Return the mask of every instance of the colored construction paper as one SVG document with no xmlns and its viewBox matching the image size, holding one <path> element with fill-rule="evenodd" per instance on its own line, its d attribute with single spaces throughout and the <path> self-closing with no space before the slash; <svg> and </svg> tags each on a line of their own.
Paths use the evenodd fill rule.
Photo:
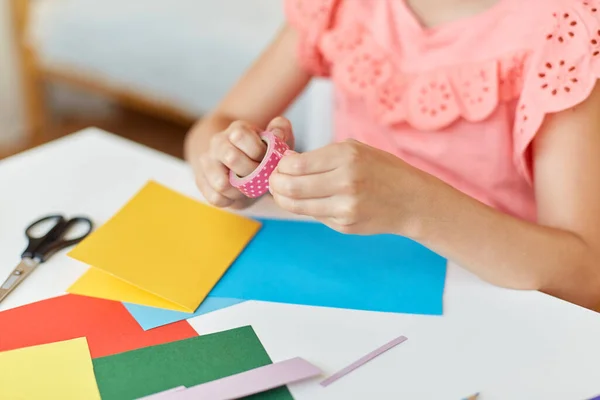
<svg viewBox="0 0 600 400">
<path fill-rule="evenodd" d="M 90 268 L 70 287 L 66 290 L 70 293 L 121 302 L 134 302 L 153 307 L 176 309 L 185 313 L 185 308 L 163 299 L 132 285 L 96 268 Z"/>
<path fill-rule="evenodd" d="M 175 392 L 166 397 L 170 400 L 194 400 L 198 399 L 209 400 L 229 400 L 242 398 L 263 392 L 320 375 L 322 371 L 317 367 L 302 358 L 295 358 L 272 364 L 192 387 L 185 390 Z"/>
<path fill-rule="evenodd" d="M 171 394 L 180 391 L 187 389 L 183 386 L 179 386 L 179 387 L 174 388 L 157 393 L 151 395 L 136 399 L 137 400 L 155 400 L 168 399 Z"/>
<path fill-rule="evenodd" d="M 90 355 L 85 338 L 78 338 L 71 340 L 36 346 L 4 352 L 0 352 L 0 399 L 46 399 L 77 400 L 81 399 L 100 400 L 99 392 L 96 384 Z"/>
<path fill-rule="evenodd" d="M 121 303 L 70 294 L 45 300 L 0 312 L 0 351 L 10 350 L 82 337 L 86 337 L 92 357 L 100 357 L 144 347 L 198 336 L 196 332 L 185 320 L 180 322 L 148 331 L 144 331 L 127 311 Z"/>
<path fill-rule="evenodd" d="M 124 303 L 125 307 L 143 329 L 147 330 L 208 313 L 246 301 L 239 299 L 212 297 L 208 296 L 193 314 L 137 305 L 129 303 Z"/>
<path fill-rule="evenodd" d="M 145 396 L 180 386 L 190 387 L 266 365 L 271 364 L 271 361 L 251 326 L 243 327 L 166 344 L 144 348 L 93 360 L 96 379 L 103 400 L 127 400 Z M 294 400 L 285 386 L 261 394 L 261 399 L 277 399 Z"/>
<path fill-rule="evenodd" d="M 337 372 L 321 382 L 321 386 L 326 387 L 360 367 L 387 351 L 400 344 L 406 341 L 408 339 L 404 336 L 399 336 L 401 337 L 396 338 L 384 345 L 369 353 Z"/>
<path fill-rule="evenodd" d="M 264 219 L 260 231 L 211 292 L 211 296 L 243 299 L 388 312 L 395 312 L 440 315 L 443 310 L 443 295 L 446 271 L 446 260 L 423 246 L 406 238 L 393 235 L 362 236 L 341 234 L 320 223 Z"/>
<path fill-rule="evenodd" d="M 87 276 L 83 278 L 85 283 L 77 282 L 68 292 L 119 300 L 131 303 L 193 313 L 235 259 L 260 228 L 260 223 L 249 218 L 213 207 L 183 195 L 155 182 L 150 181 L 108 221 L 74 248 L 68 255 L 109 275 L 96 281 Z M 148 300 L 148 296 L 156 297 L 161 304 Z M 117 280 L 113 285 L 105 285 L 108 280 Z M 100 294 L 106 290 L 106 297 Z"/>
</svg>

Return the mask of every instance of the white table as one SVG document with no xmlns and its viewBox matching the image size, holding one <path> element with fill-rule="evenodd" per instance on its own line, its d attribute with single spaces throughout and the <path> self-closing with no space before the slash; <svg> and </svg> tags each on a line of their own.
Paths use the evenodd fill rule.
<svg viewBox="0 0 600 400">
<path fill-rule="evenodd" d="M 192 319 L 191 323 L 200 334 L 252 324 L 274 362 L 299 355 L 316 364 L 329 374 L 400 334 L 408 336 L 408 341 L 325 389 L 313 381 L 290 386 L 295 399 L 443 399 L 456 400 L 479 391 L 483 400 L 531 399 L 584 400 L 600 393 L 600 315 L 539 293 L 504 290 L 487 284 L 452 264 L 448 270 L 443 316 L 429 316 L 365 312 L 257 302 L 249 302 Z M 181 192 L 199 198 L 191 173 L 183 162 L 95 129 L 89 129 L 0 162 L 0 280 L 15 266 L 25 245 L 23 230 L 34 219 L 51 212 L 88 214 L 99 224 L 103 223 L 150 178 Z M 62 252 L 43 265 L 0 306 L 1 310 L 59 295 L 85 271 L 85 266 L 69 258 Z M 248 211 L 254 215 L 286 217 L 266 199 Z"/>
</svg>

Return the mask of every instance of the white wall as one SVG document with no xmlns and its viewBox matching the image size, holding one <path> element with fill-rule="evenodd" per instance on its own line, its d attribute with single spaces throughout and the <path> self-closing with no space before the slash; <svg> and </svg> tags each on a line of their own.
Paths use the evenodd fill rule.
<svg viewBox="0 0 600 400">
<path fill-rule="evenodd" d="M 22 103 L 22 95 L 20 88 L 16 53 L 14 43 L 12 36 L 12 29 L 9 5 L 9 0 L 0 0 L 0 148 L 13 143 L 19 139 L 23 133 L 24 127 Z"/>
</svg>

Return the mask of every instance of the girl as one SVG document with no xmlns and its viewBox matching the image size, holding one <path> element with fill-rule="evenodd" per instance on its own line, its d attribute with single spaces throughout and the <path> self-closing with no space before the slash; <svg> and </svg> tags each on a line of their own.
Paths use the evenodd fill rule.
<svg viewBox="0 0 600 400">
<path fill-rule="evenodd" d="M 186 141 L 186 157 L 194 169 L 201 192 L 215 206 L 240 208 L 249 204 L 245 197 L 228 183 L 228 170 L 246 176 L 258 165 L 266 150 L 257 133 L 267 128 L 293 145 L 292 126 L 280 115 L 314 76 L 330 76 L 335 86 L 335 143 L 303 154 L 291 152 L 284 157 L 269 182 L 274 201 L 285 210 L 312 217 L 341 232 L 356 234 L 392 233 L 412 238 L 492 283 L 509 288 L 541 290 L 590 309 L 600 303 L 600 90 L 595 82 L 600 75 L 600 0 L 286 0 L 286 13 L 289 23 L 216 109 L 193 128 Z"/>
</svg>

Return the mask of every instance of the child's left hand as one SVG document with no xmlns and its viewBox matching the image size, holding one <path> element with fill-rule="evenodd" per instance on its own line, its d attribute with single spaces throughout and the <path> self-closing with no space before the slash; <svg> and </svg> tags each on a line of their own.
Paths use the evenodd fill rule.
<svg viewBox="0 0 600 400">
<path fill-rule="evenodd" d="M 392 233 L 408 236 L 418 220 L 419 210 L 423 208 L 423 191 L 427 186 L 427 175 L 412 167 L 393 155 L 353 140 L 340 143 L 332 144 L 317 150 L 305 153 L 288 153 L 282 159 L 270 179 L 270 189 L 275 201 L 284 209 L 294 213 L 313 217 L 334 229 L 345 233 L 364 234 Z"/>
</svg>

